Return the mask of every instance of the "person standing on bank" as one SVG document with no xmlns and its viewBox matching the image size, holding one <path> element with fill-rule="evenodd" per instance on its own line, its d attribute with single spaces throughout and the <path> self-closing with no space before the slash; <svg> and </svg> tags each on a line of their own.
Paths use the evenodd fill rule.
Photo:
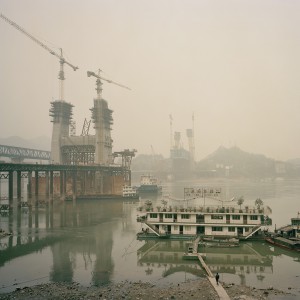
<svg viewBox="0 0 300 300">
<path fill-rule="evenodd" d="M 217 272 L 216 277 L 215 275 L 217 286 L 219 283 L 219 274 Z"/>
</svg>

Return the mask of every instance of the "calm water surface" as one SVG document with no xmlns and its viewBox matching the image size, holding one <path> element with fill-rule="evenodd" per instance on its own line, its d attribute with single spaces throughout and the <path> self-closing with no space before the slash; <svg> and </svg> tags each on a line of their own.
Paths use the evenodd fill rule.
<svg viewBox="0 0 300 300">
<path fill-rule="evenodd" d="M 187 241 L 136 241 L 136 233 L 141 230 L 141 224 L 136 222 L 137 208 L 140 204 L 138 200 L 130 203 L 120 200 L 83 200 L 76 203 L 55 201 L 52 205 L 40 205 L 31 209 L 14 209 L 12 214 L 1 213 L 0 218 L 0 228 L 14 233 L 10 236 L 0 239 L 0 293 L 11 291 L 17 288 L 41 283 L 65 281 L 70 282 L 75 281 L 87 286 L 127 280 L 136 281 L 141 280 L 160 285 L 183 282 L 190 279 L 195 279 L 206 276 L 197 261 L 182 261 L 182 254 L 186 251 Z M 221 273 L 221 281 L 252 286 L 259 288 L 275 287 L 295 294 L 300 298 L 300 254 L 288 251 L 259 242 L 243 242 L 240 247 L 231 249 L 216 249 L 206 248 L 206 261 L 212 271 Z M 254 205 L 255 198 L 261 198 L 272 210 L 273 225 L 270 229 L 290 223 L 290 217 L 296 217 L 300 207 L 300 181 L 235 181 L 214 179 L 171 183 L 163 183 L 164 192 L 178 199 L 183 199 L 183 187 L 192 187 L 213 186 L 222 188 L 223 200 L 243 196 L 245 200 L 244 205 Z M 142 195 L 140 202 L 150 199 L 154 202 L 161 205 L 160 197 Z M 206 204 L 219 205 L 215 200 L 206 199 Z M 202 205 L 204 199 L 200 199 L 190 205 Z"/>
</svg>

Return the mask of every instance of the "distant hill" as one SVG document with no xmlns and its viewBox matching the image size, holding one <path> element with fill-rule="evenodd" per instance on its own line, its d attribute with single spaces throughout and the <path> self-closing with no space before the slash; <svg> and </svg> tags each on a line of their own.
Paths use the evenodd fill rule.
<svg viewBox="0 0 300 300">
<path fill-rule="evenodd" d="M 33 149 L 50 151 L 51 149 L 51 140 L 49 137 L 43 136 L 31 139 L 25 139 L 18 136 L 13 136 L 5 138 L 0 138 L 0 145 L 4 145 L 11 146 L 27 148 Z"/>
<path fill-rule="evenodd" d="M 293 165 L 297 165 L 300 166 L 300 158 L 293 158 L 295 159 L 291 159 L 287 161 L 289 163 Z"/>
<path fill-rule="evenodd" d="M 221 176 L 240 177 L 261 177 L 259 178 L 285 176 L 289 173 L 292 172 L 290 164 L 272 159 L 260 154 L 254 154 L 246 152 L 237 147 L 226 148 L 221 146 L 214 152 L 199 162 L 197 164 L 196 170 L 199 172 L 213 172 L 217 175 Z"/>
<path fill-rule="evenodd" d="M 291 178 L 300 177 L 300 159 L 295 159 L 285 162 L 272 159 L 260 154 L 255 154 L 246 152 L 237 147 L 226 148 L 221 145 L 217 150 L 200 161 L 195 163 L 195 169 L 191 172 L 191 176 L 196 177 L 209 177 L 214 176 L 218 177 L 247 178 L 275 178 L 280 177 Z M 140 154 L 132 160 L 132 171 L 150 171 L 154 173 L 162 172 L 166 174 L 171 173 L 171 163 L 169 158 L 158 157 L 154 157 L 151 155 Z"/>
</svg>

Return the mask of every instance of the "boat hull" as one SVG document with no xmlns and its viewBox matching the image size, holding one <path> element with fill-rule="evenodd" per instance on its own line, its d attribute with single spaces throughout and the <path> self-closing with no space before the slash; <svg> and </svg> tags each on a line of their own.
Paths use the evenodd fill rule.
<svg viewBox="0 0 300 300">
<path fill-rule="evenodd" d="M 270 244 L 277 246 L 281 248 L 298 252 L 300 252 L 300 243 L 292 243 L 294 242 L 289 239 L 283 238 L 276 238 L 268 237 L 264 240 Z"/>
</svg>

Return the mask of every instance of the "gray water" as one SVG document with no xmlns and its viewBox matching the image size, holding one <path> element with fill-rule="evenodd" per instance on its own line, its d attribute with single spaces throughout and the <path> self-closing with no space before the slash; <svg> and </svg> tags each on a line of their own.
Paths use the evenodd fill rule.
<svg viewBox="0 0 300 300">
<path fill-rule="evenodd" d="M 11 291 L 15 289 L 47 282 L 74 281 L 86 286 L 93 285 L 101 285 L 111 282 L 119 282 L 124 280 L 135 281 L 141 280 L 163 286 L 170 283 L 176 284 L 187 280 L 200 278 L 206 275 L 196 261 L 182 261 L 182 254 L 186 251 L 187 241 L 137 241 L 136 234 L 141 228 L 141 224 L 136 222 L 137 208 L 142 202 L 148 199 L 159 204 L 162 198 L 143 194 L 139 201 L 129 202 L 118 200 L 81 200 L 76 203 L 56 201 L 49 205 L 41 204 L 30 209 L 17 209 L 16 203 L 12 214 L 0 214 L 0 227 L 6 231 L 12 232 L 13 235 L 0 239 L 0 293 Z M 244 242 L 240 247 L 232 249 L 206 249 L 206 262 L 213 272 L 220 272 L 222 282 L 248 285 L 258 288 L 267 288 L 271 286 L 300 296 L 300 255 L 294 252 L 276 248 L 262 242 Z M 169 183 L 163 183 L 163 192 L 179 199 L 183 199 L 183 187 L 213 186 L 222 188 L 223 200 L 243 196 L 245 200 L 244 205 L 254 205 L 255 198 L 261 198 L 265 205 L 271 206 L 273 223 L 270 230 L 290 223 L 290 217 L 296 217 L 299 210 L 300 181 L 236 181 L 215 179 Z M 207 204 L 215 205 L 214 200 L 206 199 Z M 201 198 L 195 205 L 202 205 Z"/>
</svg>

